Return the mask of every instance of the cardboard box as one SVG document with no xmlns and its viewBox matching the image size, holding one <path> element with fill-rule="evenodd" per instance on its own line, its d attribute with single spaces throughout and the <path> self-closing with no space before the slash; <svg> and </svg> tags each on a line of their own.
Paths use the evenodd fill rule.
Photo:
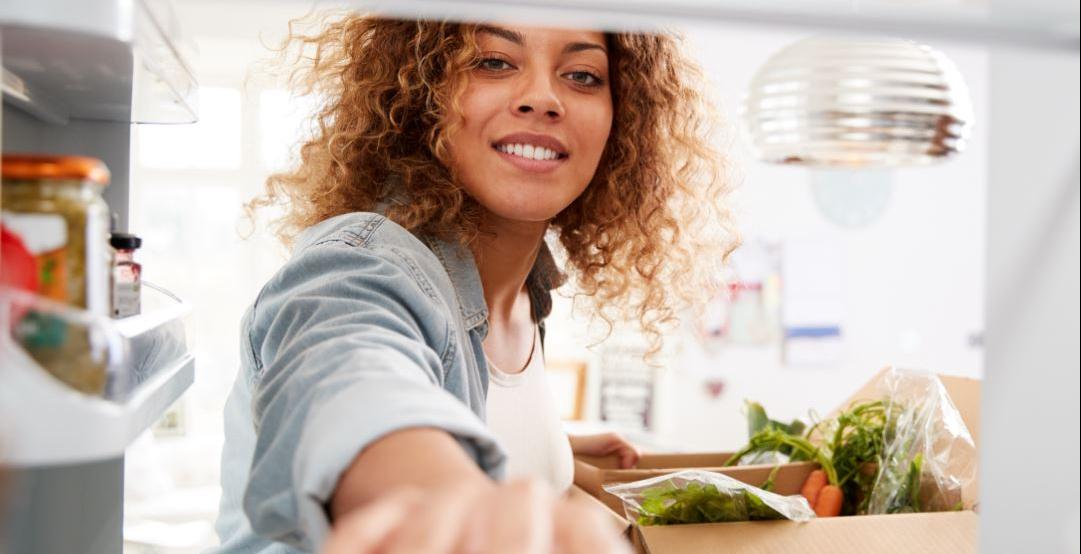
<svg viewBox="0 0 1081 554">
<path fill-rule="evenodd" d="M 969 487 L 963 495 L 968 508 L 964 511 L 823 518 L 803 523 L 784 521 L 726 523 L 641 527 L 627 521 L 635 550 L 641 554 L 703 554 L 721 551 L 738 554 L 777 554 L 795 552 L 833 554 L 895 553 L 899 554 L 922 553 L 962 554 L 977 552 L 978 516 L 972 509 L 976 502 L 975 487 Z M 979 431 L 979 380 L 942 376 L 942 381 L 975 440 Z M 705 463 L 721 458 L 725 454 L 699 454 L 695 455 L 664 455 L 660 458 L 650 457 L 643 479 L 685 467 L 704 467 L 682 465 L 694 461 Z M 784 495 L 797 494 L 811 468 L 810 464 L 789 464 L 779 470 L 774 491 Z M 631 473 L 613 473 L 611 469 L 597 468 L 594 464 L 578 463 L 575 471 L 583 471 L 581 487 L 587 492 L 594 490 L 590 481 L 599 480 L 601 484 L 630 481 Z M 851 402 L 879 397 L 877 385 L 884 373 L 879 373 L 875 378 L 857 391 L 841 406 L 848 406 Z M 752 484 L 760 484 L 772 468 L 768 466 L 748 466 L 740 479 Z M 656 464 L 675 461 L 681 467 L 659 468 Z M 620 503 L 612 510 L 615 515 L 625 514 Z"/>
<path fill-rule="evenodd" d="M 632 541 L 632 527 L 624 515 L 623 511 L 616 512 L 596 498 L 585 491 L 576 485 L 572 485 L 567 492 L 568 498 L 579 500 L 591 505 L 596 509 L 604 513 L 607 517 L 614 529 L 623 535 L 628 541 Z"/>
<path fill-rule="evenodd" d="M 955 512 L 861 516 L 816 519 L 803 524 L 786 521 L 724 523 L 670 526 L 634 527 L 633 543 L 638 553 L 645 554 L 706 554 L 716 552 L 747 554 L 811 553 L 816 554 L 940 553 L 944 554 L 975 553 L 978 522 L 976 514 L 971 511 Z"/>
<path fill-rule="evenodd" d="M 952 402 L 956 407 L 975 443 L 979 445 L 980 403 L 980 381 L 975 379 L 945 375 L 939 375 L 940 380 L 946 389 Z M 879 398 L 879 385 L 888 370 L 884 369 L 850 396 L 848 400 L 828 415 L 835 415 L 855 401 Z"/>
</svg>

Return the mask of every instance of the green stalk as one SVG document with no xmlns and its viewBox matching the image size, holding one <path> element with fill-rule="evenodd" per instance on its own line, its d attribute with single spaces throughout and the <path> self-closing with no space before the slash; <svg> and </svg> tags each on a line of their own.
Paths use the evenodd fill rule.
<svg viewBox="0 0 1081 554">
<path fill-rule="evenodd" d="M 746 446 L 737 452 L 726 462 L 726 466 L 735 465 L 741 457 L 752 452 L 761 451 L 776 451 L 785 446 L 791 448 L 793 454 L 800 453 L 804 459 L 812 460 L 818 463 L 826 473 L 830 484 L 838 485 L 838 480 L 836 470 L 829 456 L 803 437 L 795 436 L 773 428 L 766 428 L 756 434 Z"/>
</svg>

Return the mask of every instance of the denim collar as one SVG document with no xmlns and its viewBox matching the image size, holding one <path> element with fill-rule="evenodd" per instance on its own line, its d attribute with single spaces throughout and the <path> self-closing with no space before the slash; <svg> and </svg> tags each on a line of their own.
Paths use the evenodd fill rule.
<svg viewBox="0 0 1081 554">
<path fill-rule="evenodd" d="M 422 239 L 443 265 L 452 283 L 461 311 L 462 319 L 468 331 L 483 326 L 480 330 L 482 337 L 486 335 L 487 327 L 488 310 L 483 294 L 483 287 L 475 260 L 470 250 L 461 244 L 448 242 L 434 237 L 427 236 Z"/>
<path fill-rule="evenodd" d="M 461 316 L 468 332 L 481 326 L 479 331 L 482 338 L 487 334 L 488 309 L 483 294 L 483 288 L 478 269 L 471 251 L 459 243 L 452 243 L 428 234 L 414 233 L 437 257 L 447 272 L 450 279 L 461 310 Z M 373 211 L 385 216 L 390 205 L 408 201 L 406 194 L 396 187 L 397 178 L 392 176 L 388 182 L 391 191 L 390 196 L 379 201 Z"/>
</svg>

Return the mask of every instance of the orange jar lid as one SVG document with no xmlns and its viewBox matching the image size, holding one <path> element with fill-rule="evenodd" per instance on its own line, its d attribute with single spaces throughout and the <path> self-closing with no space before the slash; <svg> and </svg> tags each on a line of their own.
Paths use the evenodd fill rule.
<svg viewBox="0 0 1081 554">
<path fill-rule="evenodd" d="M 3 179 L 26 180 L 53 179 L 69 179 L 90 181 L 105 187 L 109 182 L 110 174 L 104 163 L 96 158 L 81 156 L 72 156 L 5 154 L 2 158 L 2 167 L 0 175 Z"/>
</svg>

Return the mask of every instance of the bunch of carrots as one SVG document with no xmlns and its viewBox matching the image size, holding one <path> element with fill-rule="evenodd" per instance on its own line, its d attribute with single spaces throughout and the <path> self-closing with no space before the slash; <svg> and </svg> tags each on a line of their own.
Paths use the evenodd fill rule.
<svg viewBox="0 0 1081 554">
<path fill-rule="evenodd" d="M 829 482 L 827 473 L 820 469 L 811 472 L 801 489 L 801 495 L 805 497 L 814 510 L 818 517 L 835 517 L 841 514 L 844 498 L 844 493 L 840 487 Z"/>
<path fill-rule="evenodd" d="M 882 400 L 855 404 L 832 420 L 821 421 L 803 433 L 803 424 L 797 420 L 788 424 L 768 419 L 760 403 L 748 403 L 748 428 L 751 439 L 748 444 L 729 459 L 726 465 L 734 465 L 748 454 L 763 452 L 781 452 L 792 461 L 814 461 L 821 467 L 811 473 L 800 491 L 820 518 L 860 513 L 864 507 L 874 484 L 876 469 L 884 448 L 887 415 Z"/>
</svg>

